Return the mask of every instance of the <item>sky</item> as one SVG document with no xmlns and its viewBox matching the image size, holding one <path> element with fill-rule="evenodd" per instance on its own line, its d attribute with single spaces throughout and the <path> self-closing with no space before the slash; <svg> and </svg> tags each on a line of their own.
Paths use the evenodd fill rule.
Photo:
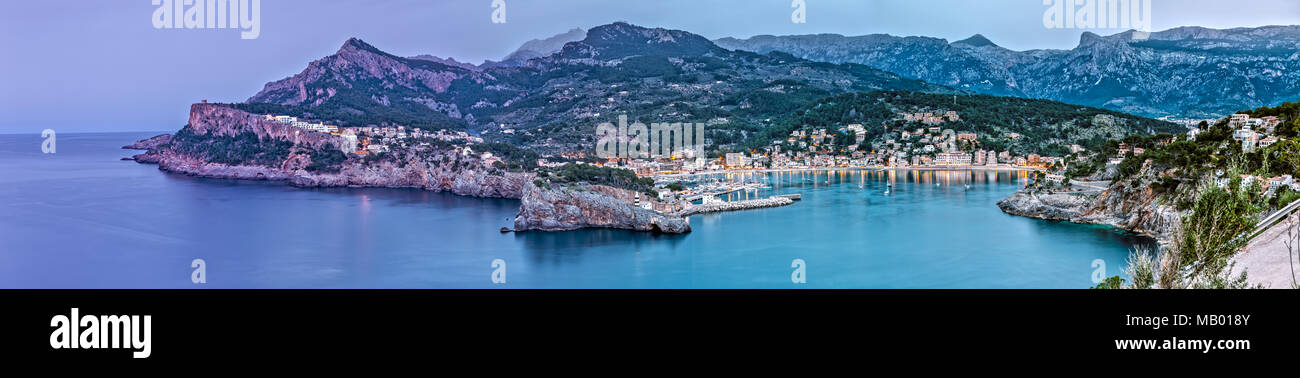
<svg viewBox="0 0 1300 378">
<path fill-rule="evenodd" d="M 825 33 L 856 35 L 881 33 L 902 36 L 931 36 L 955 41 L 979 33 L 1007 49 L 1073 49 L 1084 30 L 1108 36 L 1124 29 L 1047 29 L 1043 24 L 1045 0 L 804 0 L 805 23 L 792 23 L 792 0 L 261 0 L 258 38 L 241 40 L 240 30 L 155 28 L 153 17 L 159 7 L 146 0 L 6 1 L 0 20 L 0 133 L 38 133 L 47 128 L 62 132 L 173 131 L 185 125 L 189 105 L 204 99 L 214 102 L 243 102 L 268 83 L 300 72 L 309 62 L 334 53 L 348 37 L 358 37 L 383 50 L 401 56 L 428 54 L 476 63 L 505 56 L 526 41 L 562 33 L 575 27 L 588 28 L 616 21 L 690 31 L 710 38 Z M 1150 0 L 1152 31 L 1188 25 L 1221 28 L 1300 24 L 1300 0 Z M 500 13 L 494 2 L 505 3 L 504 23 L 492 22 Z"/>
</svg>

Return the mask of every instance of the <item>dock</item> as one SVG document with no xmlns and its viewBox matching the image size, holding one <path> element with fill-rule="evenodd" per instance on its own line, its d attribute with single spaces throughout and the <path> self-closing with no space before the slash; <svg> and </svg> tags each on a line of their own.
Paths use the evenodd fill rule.
<svg viewBox="0 0 1300 378">
<path fill-rule="evenodd" d="M 741 184 L 722 184 L 706 185 L 698 192 L 684 196 L 683 199 L 687 201 L 695 201 L 707 197 L 719 196 L 741 191 L 756 191 L 764 187 L 762 185 L 754 183 L 743 183 Z"/>
</svg>

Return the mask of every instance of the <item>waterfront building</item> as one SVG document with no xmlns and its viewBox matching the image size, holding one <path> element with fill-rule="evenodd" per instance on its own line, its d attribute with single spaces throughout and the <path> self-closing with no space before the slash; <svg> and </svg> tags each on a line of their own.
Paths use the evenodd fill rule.
<svg viewBox="0 0 1300 378">
<path fill-rule="evenodd" d="M 972 161 L 971 155 L 966 153 L 938 153 L 934 160 L 934 165 L 939 166 L 970 166 Z"/>
<path fill-rule="evenodd" d="M 738 167 L 743 165 L 743 153 L 726 153 L 724 162 L 727 167 Z"/>
</svg>

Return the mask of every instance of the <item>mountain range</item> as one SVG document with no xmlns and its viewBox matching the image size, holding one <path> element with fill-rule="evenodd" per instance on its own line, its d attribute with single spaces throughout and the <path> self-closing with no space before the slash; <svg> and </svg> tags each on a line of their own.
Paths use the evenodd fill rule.
<svg viewBox="0 0 1300 378">
<path fill-rule="evenodd" d="M 251 110 L 289 114 L 346 125 L 397 124 L 426 128 L 466 128 L 492 139 L 548 150 L 591 149 L 596 124 L 615 121 L 618 113 L 643 122 L 699 122 L 715 120 L 729 125 L 712 130 L 716 140 L 743 139 L 751 131 L 761 130 L 763 122 L 815 100 L 838 93 L 892 90 L 956 93 L 956 90 L 853 63 L 838 64 L 810 61 L 779 52 L 763 54 L 723 49 L 704 37 L 684 31 L 641 27 L 621 22 L 591 28 L 580 41 L 566 42 L 559 51 L 518 64 L 469 66 L 435 58 L 403 58 L 385 52 L 356 38 L 348 40 L 334 54 L 310 63 L 302 73 L 266 85 L 243 106 Z"/>
<path fill-rule="evenodd" d="M 643 27 L 620 22 L 530 41 L 502 61 L 476 65 L 430 56 L 398 57 L 353 37 L 333 54 L 311 63 L 299 74 L 271 83 L 241 106 L 254 112 L 290 114 L 347 126 L 396 124 L 431 129 L 466 129 L 492 140 L 553 152 L 587 150 L 594 142 L 595 126 L 623 115 L 641 122 L 709 122 L 708 138 L 719 148 L 746 143 L 805 105 L 837 94 L 886 90 L 962 95 L 979 94 L 1045 99 L 1145 116 L 1209 117 L 1300 97 L 1300 26 L 1220 30 L 1187 27 L 1154 33 L 1127 32 L 1105 37 L 1085 32 L 1078 47 L 1070 50 L 1011 51 L 980 35 L 950 43 L 943 39 L 922 37 L 812 35 L 711 40 L 685 31 Z"/>
<path fill-rule="evenodd" d="M 762 53 L 781 51 L 804 59 L 837 63 L 859 63 L 906 77 L 984 94 L 1037 98 L 1098 107 L 1151 117 L 1205 118 L 1222 116 L 1236 111 L 1300 99 L 1300 26 L 1270 26 L 1219 30 L 1197 27 L 1183 27 L 1152 33 L 1129 31 L 1105 37 L 1084 31 L 1076 48 L 1065 50 L 1039 50 L 1015 51 L 1001 47 L 981 35 L 954 42 L 928 37 L 899 37 L 879 34 L 852 37 L 833 34 L 778 36 L 763 35 L 745 39 L 724 38 L 713 41 L 721 47 Z"/>
</svg>

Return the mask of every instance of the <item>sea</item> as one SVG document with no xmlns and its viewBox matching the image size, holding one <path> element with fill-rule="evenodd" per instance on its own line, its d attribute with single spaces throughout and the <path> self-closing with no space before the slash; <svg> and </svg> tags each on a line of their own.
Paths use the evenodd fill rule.
<svg viewBox="0 0 1300 378">
<path fill-rule="evenodd" d="M 186 289 L 233 288 L 523 288 L 882 289 L 1089 288 L 1097 277 L 1118 275 L 1130 248 L 1155 244 L 1151 239 L 1109 227 L 1040 220 L 1006 215 L 995 204 L 1028 183 L 1025 172 L 960 170 L 944 171 L 852 169 L 707 175 L 689 178 L 698 182 L 746 182 L 758 189 L 731 193 L 721 199 L 738 200 L 799 193 L 802 200 L 784 207 L 691 216 L 690 234 L 668 235 L 605 229 L 552 232 L 500 233 L 500 228 L 512 226 L 518 200 L 474 198 L 414 189 L 352 188 L 297 188 L 282 183 L 199 178 L 159 171 L 156 166 L 120 160 L 137 153 L 120 147 L 161 132 L 57 134 L 54 153 L 42 152 L 43 137 L 38 133 L 0 135 L 0 288 L 163 288 Z"/>
</svg>

